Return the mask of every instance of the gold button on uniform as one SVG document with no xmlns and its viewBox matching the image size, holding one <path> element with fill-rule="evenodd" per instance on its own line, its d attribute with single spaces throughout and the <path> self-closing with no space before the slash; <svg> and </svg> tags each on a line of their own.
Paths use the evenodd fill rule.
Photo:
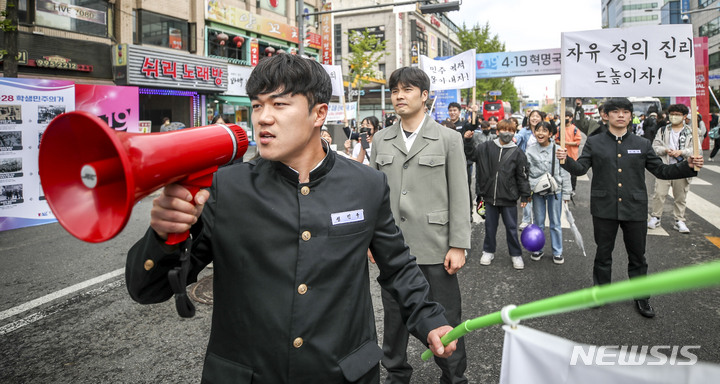
<svg viewBox="0 0 720 384">
<path fill-rule="evenodd" d="M 293 345 L 296 348 L 300 348 L 303 344 L 303 339 L 299 337 L 295 339 L 294 338 Z"/>
<path fill-rule="evenodd" d="M 622 198 L 618 198 L 618 201 L 621 202 L 622 202 Z"/>
<path fill-rule="evenodd" d="M 310 188 L 306 186 L 303 186 L 301 189 L 301 194 L 304 195 L 308 195 L 310 191 Z"/>
<path fill-rule="evenodd" d="M 304 231 L 301 236 L 304 241 L 306 241 L 310 240 L 311 236 L 311 233 L 308 231 Z"/>
<path fill-rule="evenodd" d="M 303 295 L 307 292 L 307 288 L 308 289 L 306 284 L 300 284 L 297 290 L 299 294 Z"/>
<path fill-rule="evenodd" d="M 154 261 L 150 259 L 149 259 L 144 262 L 144 269 L 147 271 L 151 270 L 154 266 Z"/>
<path fill-rule="evenodd" d="M 622 187 L 622 183 L 618 183 L 618 187 Z"/>
<path fill-rule="evenodd" d="M 622 169 L 618 169 L 618 172 L 621 173 L 622 171 Z"/>
<path fill-rule="evenodd" d="M 617 154 L 618 159 L 619 158 L 622 157 L 622 154 Z"/>
</svg>

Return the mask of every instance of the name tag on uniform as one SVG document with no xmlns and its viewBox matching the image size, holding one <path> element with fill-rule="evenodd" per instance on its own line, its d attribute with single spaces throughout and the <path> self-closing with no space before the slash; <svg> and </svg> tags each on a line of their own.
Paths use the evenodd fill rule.
<svg viewBox="0 0 720 384">
<path fill-rule="evenodd" d="M 628 154 L 641 154 L 641 150 L 637 149 L 628 149 Z"/>
<path fill-rule="evenodd" d="M 358 210 L 336 213 L 332 213 L 331 216 L 332 225 L 336 225 L 357 222 L 364 221 L 364 212 L 362 208 Z"/>
</svg>

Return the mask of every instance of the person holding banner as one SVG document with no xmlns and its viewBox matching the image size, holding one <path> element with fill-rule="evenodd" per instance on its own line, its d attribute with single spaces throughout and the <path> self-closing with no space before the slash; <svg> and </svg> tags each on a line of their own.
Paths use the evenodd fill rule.
<svg viewBox="0 0 720 384">
<path fill-rule="evenodd" d="M 470 201 L 462 139 L 458 133 L 437 123 L 424 112 L 430 88 L 430 77 L 422 70 L 415 67 L 403 67 L 394 71 L 387 82 L 391 91 L 391 100 L 397 114 L 401 117 L 400 122 L 375 134 L 370 165 L 386 174 L 390 190 L 390 202 L 392 213 L 431 288 L 431 298 L 444 306 L 446 316 L 451 325 L 456 326 L 462 321 L 461 298 L 457 272 L 465 263 L 465 252 L 471 245 Z M 387 383 L 411 383 L 412 368 L 407 361 L 408 332 L 401 317 L 401 308 L 386 288 L 381 290 L 384 313 L 384 332 L 382 365 L 388 370 Z M 467 366 L 463 339 L 461 338 L 453 355 L 447 359 L 434 359 L 442 372 L 441 383 L 468 383 L 464 373 Z"/>
<path fill-rule="evenodd" d="M 648 214 L 647 190 L 645 182 L 645 169 L 660 179 L 677 179 L 696 176 L 697 172 L 692 167 L 700 168 L 704 165 L 702 155 L 693 156 L 674 164 L 664 164 L 661 158 L 656 154 L 648 140 L 629 132 L 628 127 L 632 121 L 633 104 L 626 98 L 611 98 L 603 104 L 603 119 L 607 119 L 608 131 L 588 138 L 581 154 L 577 161 L 567 155 L 567 149 L 561 147 L 557 149 L 556 156 L 562 162 L 561 166 L 571 174 L 579 176 L 586 174 L 591 167 L 593 171 L 590 204 L 595 240 L 597 246 L 593 270 L 593 280 L 594 286 L 611 283 L 612 255 L 619 226 L 623 231 L 623 236 L 628 257 L 628 274 L 630 278 L 647 275 L 648 266 L 645 255 L 647 231 L 646 219 Z M 635 307 L 642 316 L 650 318 L 655 316 L 655 311 L 646 297 L 635 298 Z"/>
</svg>

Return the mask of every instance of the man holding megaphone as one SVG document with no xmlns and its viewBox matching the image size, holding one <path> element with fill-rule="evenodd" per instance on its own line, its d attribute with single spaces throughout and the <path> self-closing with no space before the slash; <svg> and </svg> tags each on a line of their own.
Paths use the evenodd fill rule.
<svg viewBox="0 0 720 384">
<path fill-rule="evenodd" d="M 320 137 L 332 90 L 330 78 L 319 63 L 289 54 L 280 54 L 261 60 L 246 84 L 252 104 L 252 117 L 260 158 L 246 163 L 233 164 L 218 170 L 209 190 L 201 190 L 194 196 L 180 184 L 169 184 L 154 202 L 149 232 L 129 251 L 126 272 L 127 286 L 132 298 L 141 303 L 157 303 L 170 299 L 177 287 L 172 287 L 167 275 L 187 256 L 191 266 L 187 280 L 192 283 L 207 264 L 214 262 L 214 303 L 212 328 L 203 371 L 203 383 L 340 383 L 347 382 L 378 383 L 382 350 L 378 347 L 369 285 L 367 252 L 370 248 L 380 271 L 378 282 L 398 301 L 403 318 L 410 332 L 430 347 L 438 357 L 447 358 L 456 349 L 455 341 L 444 348 L 439 338 L 451 330 L 441 305 L 428 300 L 429 287 L 391 216 L 388 185 L 382 173 L 334 154 Z M 165 244 L 168 235 L 190 229 L 192 246 Z M 346 199 L 347 191 L 359 192 L 360 199 Z"/>
</svg>

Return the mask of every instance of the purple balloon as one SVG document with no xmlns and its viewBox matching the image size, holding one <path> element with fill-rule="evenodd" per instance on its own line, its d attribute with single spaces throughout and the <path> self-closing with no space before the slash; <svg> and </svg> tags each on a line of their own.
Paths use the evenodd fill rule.
<svg viewBox="0 0 720 384">
<path fill-rule="evenodd" d="M 524 248 L 531 252 L 537 252 L 543 249 L 545 242 L 545 237 L 542 229 L 541 229 L 535 224 L 530 224 L 522 231 L 521 238 L 521 242 Z"/>
</svg>

